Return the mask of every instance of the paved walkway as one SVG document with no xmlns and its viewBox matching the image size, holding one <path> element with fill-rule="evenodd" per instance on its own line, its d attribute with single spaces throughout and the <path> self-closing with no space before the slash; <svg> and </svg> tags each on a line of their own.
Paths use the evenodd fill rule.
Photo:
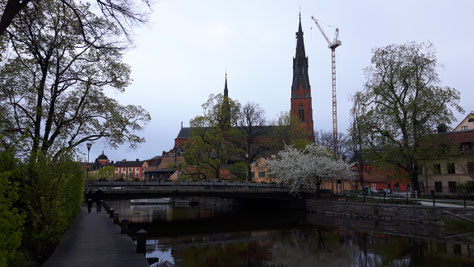
<svg viewBox="0 0 474 267">
<path fill-rule="evenodd" d="M 136 244 L 125 234 L 120 234 L 120 227 L 113 224 L 113 220 L 109 218 L 105 212 L 99 213 L 95 213 L 95 204 L 92 212 L 88 215 L 86 207 L 82 207 L 80 212 L 72 226 L 64 234 L 60 243 L 52 255 L 43 266 L 49 267 L 56 266 L 98 266 L 102 267 L 113 266 L 129 266 L 134 267 L 149 266 L 148 262 L 143 254 L 136 254 Z"/>
</svg>

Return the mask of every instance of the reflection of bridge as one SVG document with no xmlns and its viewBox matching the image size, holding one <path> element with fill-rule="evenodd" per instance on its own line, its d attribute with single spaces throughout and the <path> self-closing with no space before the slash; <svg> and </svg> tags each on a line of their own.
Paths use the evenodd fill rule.
<svg viewBox="0 0 474 267">
<path fill-rule="evenodd" d="M 263 199 L 276 199 L 285 200 L 307 198 L 312 194 L 307 190 L 300 191 L 300 196 L 295 197 L 290 194 L 290 189 L 287 185 L 274 184 L 238 183 L 218 182 L 166 182 L 150 181 L 144 182 L 136 181 L 132 182 L 120 181 L 116 181 L 112 182 L 108 181 L 90 181 L 86 183 L 86 190 L 92 189 L 93 190 L 100 188 L 105 193 L 107 197 L 120 196 L 124 197 L 128 196 L 137 195 L 141 197 L 191 197 L 195 196 L 208 197 L 242 198 Z"/>
</svg>

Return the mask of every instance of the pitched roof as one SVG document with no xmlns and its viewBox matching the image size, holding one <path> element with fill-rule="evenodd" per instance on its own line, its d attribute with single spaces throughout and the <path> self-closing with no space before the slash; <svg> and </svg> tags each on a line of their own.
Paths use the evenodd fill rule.
<svg viewBox="0 0 474 267">
<path fill-rule="evenodd" d="M 255 133 L 256 136 L 265 137 L 275 136 L 275 128 L 279 126 L 253 126 Z M 181 138 L 186 139 L 191 138 L 191 130 L 190 132 L 191 127 L 182 127 L 176 138 Z M 243 129 L 240 127 L 239 127 L 239 128 Z"/>
<path fill-rule="evenodd" d="M 177 138 L 190 138 L 191 134 L 190 133 L 190 127 L 182 127 L 179 132 Z"/>
<path fill-rule="evenodd" d="M 472 127 L 470 127 L 468 125 L 467 129 L 474 129 L 473 126 L 474 128 L 474 112 L 472 112 L 466 116 L 453 130 L 454 131 L 461 131 L 461 126 L 465 126 L 467 122 L 468 124 L 473 123 Z"/>
<path fill-rule="evenodd" d="M 118 161 L 113 165 L 116 167 L 140 167 L 146 162 L 144 161 Z"/>
</svg>

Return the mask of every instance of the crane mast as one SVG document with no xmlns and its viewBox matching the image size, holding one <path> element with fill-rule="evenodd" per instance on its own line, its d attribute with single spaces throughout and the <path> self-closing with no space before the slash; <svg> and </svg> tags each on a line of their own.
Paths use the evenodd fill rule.
<svg viewBox="0 0 474 267">
<path fill-rule="evenodd" d="M 321 27 L 316 19 L 312 15 L 311 19 L 313 20 L 327 42 L 328 46 L 331 50 L 331 64 L 332 86 L 332 113 L 333 135 L 333 151 L 335 156 L 337 156 L 338 142 L 337 116 L 337 107 L 336 86 L 336 68 L 335 49 L 343 43 L 338 39 L 339 30 L 336 28 L 335 32 L 335 36 L 333 42 L 331 42 Z"/>
</svg>

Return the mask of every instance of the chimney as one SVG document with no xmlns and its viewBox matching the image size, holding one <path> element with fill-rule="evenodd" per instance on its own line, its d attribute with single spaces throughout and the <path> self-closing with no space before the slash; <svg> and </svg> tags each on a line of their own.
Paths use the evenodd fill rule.
<svg viewBox="0 0 474 267">
<path fill-rule="evenodd" d="M 139 162 L 139 159 L 136 159 L 136 162 Z"/>
</svg>

